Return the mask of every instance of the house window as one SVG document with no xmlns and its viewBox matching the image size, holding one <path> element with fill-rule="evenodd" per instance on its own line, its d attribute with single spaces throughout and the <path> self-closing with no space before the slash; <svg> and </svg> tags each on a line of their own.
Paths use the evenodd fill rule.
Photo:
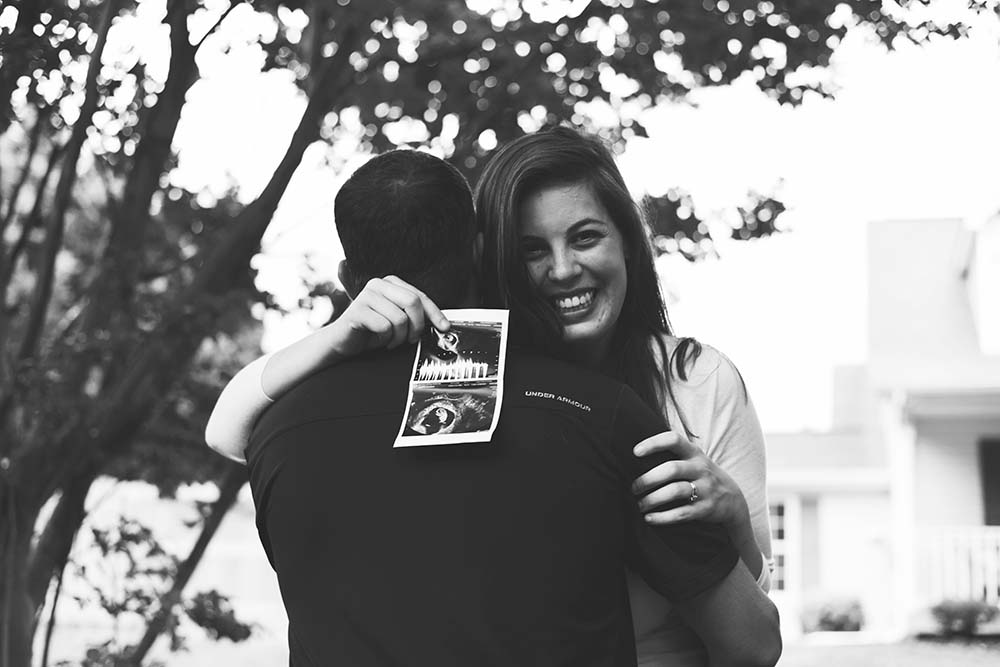
<svg viewBox="0 0 1000 667">
<path fill-rule="evenodd" d="M 772 535 L 772 540 L 785 540 L 785 505 L 783 502 L 771 503 L 769 507 L 770 515 L 770 519 Z"/>
<path fill-rule="evenodd" d="M 979 441 L 979 465 L 983 498 L 984 516 L 984 524 L 988 526 L 1000 526 L 1000 438 L 988 438 Z"/>
<path fill-rule="evenodd" d="M 772 581 L 772 589 L 779 591 L 784 591 L 786 587 L 785 584 L 785 554 L 774 553 L 775 565 Z"/>
<path fill-rule="evenodd" d="M 772 502 L 769 507 L 772 543 L 772 550 L 775 566 L 772 576 L 772 590 L 783 592 L 786 588 L 786 540 L 785 536 L 786 524 L 786 509 L 785 502 Z"/>
</svg>

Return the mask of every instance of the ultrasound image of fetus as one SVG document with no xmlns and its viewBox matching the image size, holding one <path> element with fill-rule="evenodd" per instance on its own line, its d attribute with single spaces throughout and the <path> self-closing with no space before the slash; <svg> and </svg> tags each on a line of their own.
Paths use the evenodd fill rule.
<svg viewBox="0 0 1000 667">
<path fill-rule="evenodd" d="M 432 358 L 442 361 L 449 361 L 459 357 L 459 352 L 458 345 L 460 340 L 458 332 L 452 331 L 442 332 L 432 326 L 432 328 L 435 338 L 435 345 L 427 351 L 427 355 Z"/>
<path fill-rule="evenodd" d="M 424 404 L 412 416 L 407 429 L 411 434 L 429 435 L 472 432 L 488 428 L 492 419 L 491 406 L 496 397 L 493 391 L 485 391 L 481 388 L 477 390 L 451 393 L 437 393 L 422 401 L 416 397 L 417 402 Z"/>
<path fill-rule="evenodd" d="M 450 433 L 459 418 L 455 406 L 449 401 L 438 401 L 426 407 L 417 414 L 412 427 L 414 431 L 423 435 L 431 435 L 441 433 Z"/>
</svg>

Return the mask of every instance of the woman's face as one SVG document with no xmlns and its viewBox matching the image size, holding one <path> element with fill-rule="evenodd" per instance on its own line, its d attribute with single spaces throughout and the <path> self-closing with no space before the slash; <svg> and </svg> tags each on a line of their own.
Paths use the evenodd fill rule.
<svg viewBox="0 0 1000 667">
<path fill-rule="evenodd" d="M 564 329 L 564 340 L 575 348 L 582 359 L 597 364 L 604 358 L 624 302 L 627 288 L 626 266 L 623 237 L 605 209 L 586 184 L 550 186 L 526 197 L 521 207 L 520 251 L 532 283 L 556 310 Z"/>
</svg>

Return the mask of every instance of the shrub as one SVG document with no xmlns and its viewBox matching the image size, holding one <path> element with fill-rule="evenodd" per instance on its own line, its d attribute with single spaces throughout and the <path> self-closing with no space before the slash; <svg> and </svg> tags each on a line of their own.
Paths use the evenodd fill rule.
<svg viewBox="0 0 1000 667">
<path fill-rule="evenodd" d="M 819 631 L 860 631 L 864 624 L 864 614 L 862 606 L 859 600 L 851 598 L 845 599 L 831 599 L 814 606 L 805 613 L 803 620 L 804 629 L 808 632 Z"/>
<path fill-rule="evenodd" d="M 931 608 L 931 612 L 938 624 L 943 635 L 970 637 L 976 634 L 980 624 L 988 622 L 994 619 L 1000 610 L 995 606 L 979 600 L 945 600 Z"/>
</svg>

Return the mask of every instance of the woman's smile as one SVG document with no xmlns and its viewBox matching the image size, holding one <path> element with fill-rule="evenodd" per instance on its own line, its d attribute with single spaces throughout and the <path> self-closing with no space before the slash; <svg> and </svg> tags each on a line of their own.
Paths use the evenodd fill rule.
<svg viewBox="0 0 1000 667">
<path fill-rule="evenodd" d="M 551 297 L 551 301 L 559 313 L 564 316 L 581 315 L 589 311 L 594 302 L 594 297 L 597 290 L 591 289 L 586 289 L 567 294 Z"/>
</svg>

